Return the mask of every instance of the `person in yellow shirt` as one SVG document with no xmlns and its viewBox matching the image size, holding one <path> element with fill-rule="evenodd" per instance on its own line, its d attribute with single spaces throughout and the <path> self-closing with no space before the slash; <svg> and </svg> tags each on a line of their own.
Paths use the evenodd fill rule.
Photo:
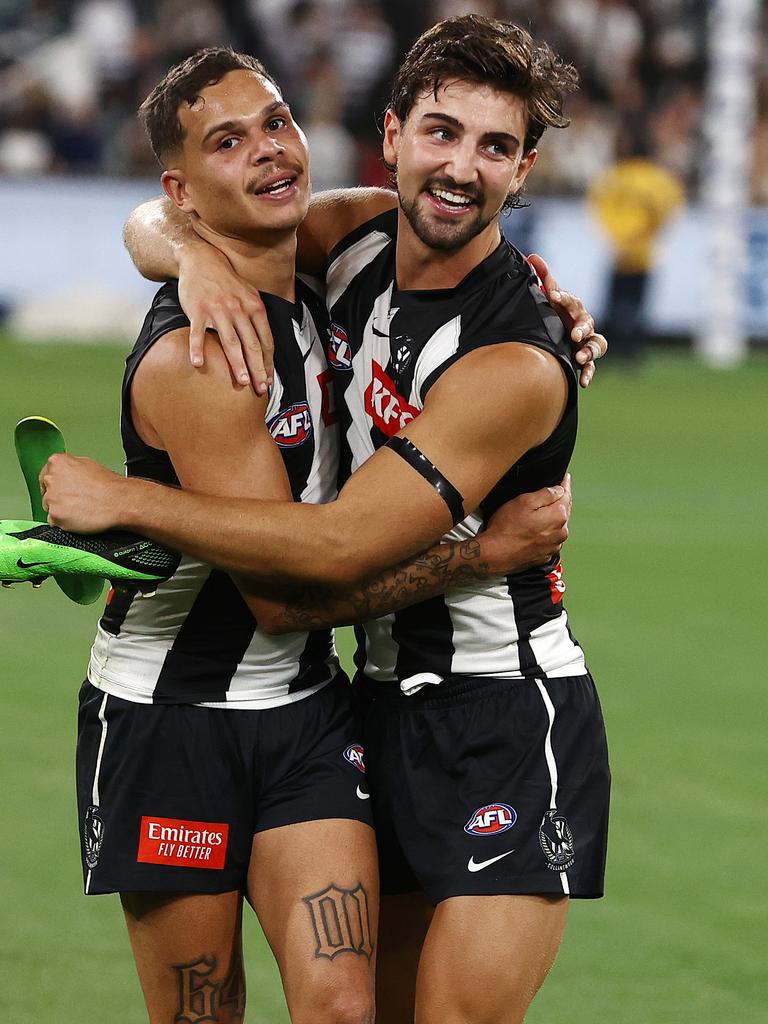
<svg viewBox="0 0 768 1024">
<path fill-rule="evenodd" d="M 614 263 L 610 282 L 606 309 L 607 333 L 611 338 L 612 352 L 619 358 L 635 361 L 640 358 L 645 341 L 644 308 L 648 282 L 656 257 L 656 240 L 662 228 L 684 202 L 684 189 L 677 176 L 648 157 L 639 153 L 617 163 L 595 180 L 588 197 L 590 206 L 614 251 Z"/>
</svg>

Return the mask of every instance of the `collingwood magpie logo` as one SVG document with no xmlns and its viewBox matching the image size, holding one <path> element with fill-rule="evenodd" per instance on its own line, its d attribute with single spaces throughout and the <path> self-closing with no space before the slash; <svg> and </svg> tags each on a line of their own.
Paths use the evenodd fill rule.
<svg viewBox="0 0 768 1024">
<path fill-rule="evenodd" d="M 98 862 L 104 834 L 104 822 L 99 807 L 91 804 L 86 810 L 83 823 L 83 836 L 85 860 L 88 868 L 95 868 Z"/>
<path fill-rule="evenodd" d="M 412 359 L 412 351 L 410 347 L 412 343 L 412 339 L 406 336 L 400 335 L 395 337 L 395 353 L 393 363 L 393 367 L 396 374 L 399 375 L 406 371 Z"/>
<path fill-rule="evenodd" d="M 550 809 L 544 815 L 539 830 L 539 839 L 542 850 L 547 860 L 547 867 L 554 871 L 565 871 L 573 865 L 575 859 L 574 850 L 574 838 L 566 819 L 555 809 Z"/>
</svg>

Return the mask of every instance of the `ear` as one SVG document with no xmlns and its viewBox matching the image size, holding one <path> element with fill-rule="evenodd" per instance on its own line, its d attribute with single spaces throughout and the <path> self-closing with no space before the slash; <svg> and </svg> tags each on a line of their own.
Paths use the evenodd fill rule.
<svg viewBox="0 0 768 1024">
<path fill-rule="evenodd" d="M 402 124 L 390 106 L 386 112 L 384 122 L 383 155 L 385 162 L 392 166 L 396 166 L 402 128 Z"/>
<path fill-rule="evenodd" d="M 161 177 L 161 182 L 164 192 L 173 203 L 180 209 L 186 213 L 190 213 L 194 212 L 194 206 L 188 193 L 185 178 L 183 173 L 179 168 L 164 171 Z"/>
<path fill-rule="evenodd" d="M 514 191 L 518 191 L 522 187 L 527 176 L 530 172 L 535 164 L 539 152 L 534 148 L 526 153 L 521 160 L 515 176 Z"/>
</svg>

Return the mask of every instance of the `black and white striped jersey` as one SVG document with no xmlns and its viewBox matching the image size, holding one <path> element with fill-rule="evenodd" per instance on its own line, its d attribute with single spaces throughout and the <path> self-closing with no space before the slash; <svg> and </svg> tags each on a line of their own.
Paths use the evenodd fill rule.
<svg viewBox="0 0 768 1024">
<path fill-rule="evenodd" d="M 399 291 L 395 279 L 396 210 L 372 219 L 345 238 L 333 252 L 327 278 L 327 300 L 332 318 L 328 360 L 333 367 L 342 437 L 341 481 L 421 412 L 427 392 L 443 372 L 465 354 L 481 346 L 513 341 L 534 345 L 554 354 L 564 366 L 569 384 L 568 407 L 560 424 L 545 443 L 525 454 L 495 486 L 478 509 L 446 536 L 452 539 L 468 538 L 480 532 L 498 506 L 516 495 L 562 481 L 574 446 L 577 421 L 577 379 L 560 320 L 545 300 L 532 268 L 510 244 L 504 241 L 455 288 L 435 291 Z M 408 681 L 425 673 L 438 678 L 460 674 L 516 678 L 578 675 L 585 671 L 583 653 L 571 634 L 562 600 L 564 588 L 560 560 L 543 567 L 461 588 L 358 628 L 357 668 L 372 679 Z M 482 416 L 482 396 L 467 396 Z"/>
<path fill-rule="evenodd" d="M 301 699 L 327 683 L 339 669 L 331 630 L 274 636 L 261 632 L 229 575 L 184 556 L 178 570 L 150 599 L 142 599 L 126 589 L 115 589 L 110 595 L 91 653 L 88 678 L 93 685 L 124 699 L 146 703 L 192 703 L 231 708 L 270 707 Z M 338 466 L 338 428 L 333 425 L 331 375 L 324 355 L 329 323 L 323 302 L 298 280 L 296 304 L 267 294 L 262 294 L 275 341 L 275 373 L 266 414 L 269 429 L 283 456 L 295 500 L 322 504 L 335 498 Z M 128 474 L 177 485 L 178 481 L 168 454 L 144 443 L 135 430 L 131 415 L 130 390 L 135 371 L 146 352 L 163 335 L 190 324 L 179 305 L 177 283 L 172 281 L 158 291 L 135 346 L 127 360 L 122 393 L 121 430 Z"/>
</svg>

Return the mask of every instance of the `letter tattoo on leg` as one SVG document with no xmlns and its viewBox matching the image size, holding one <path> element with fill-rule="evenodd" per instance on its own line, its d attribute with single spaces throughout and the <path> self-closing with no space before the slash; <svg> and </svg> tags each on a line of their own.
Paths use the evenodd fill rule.
<svg viewBox="0 0 768 1024">
<path fill-rule="evenodd" d="M 365 956 L 369 961 L 373 953 L 373 946 L 367 893 L 361 882 L 353 889 L 345 889 L 332 884 L 322 891 L 303 898 L 311 917 L 316 939 L 315 958 L 327 957 L 331 959 L 340 954 L 346 952 Z"/>
</svg>

